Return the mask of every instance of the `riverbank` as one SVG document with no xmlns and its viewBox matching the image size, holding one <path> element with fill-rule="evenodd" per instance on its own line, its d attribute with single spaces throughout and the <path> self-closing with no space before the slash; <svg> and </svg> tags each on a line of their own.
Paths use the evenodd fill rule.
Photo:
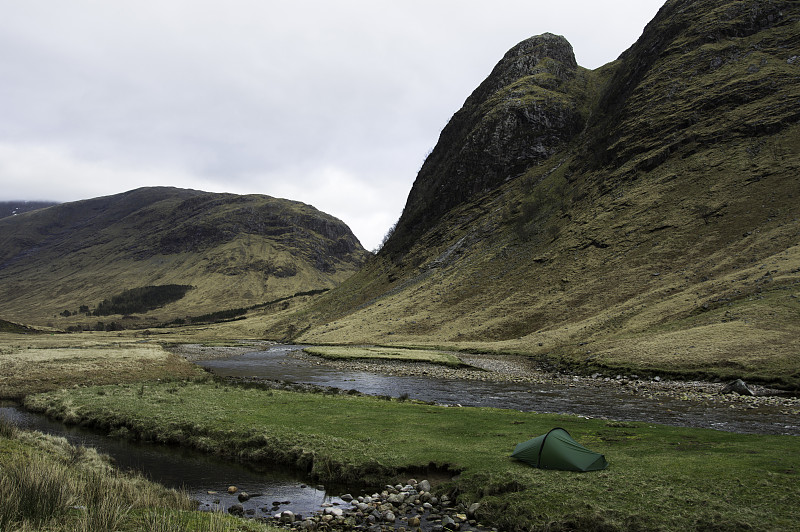
<svg viewBox="0 0 800 532">
<path fill-rule="evenodd" d="M 788 416 L 800 416 L 800 397 L 783 391 L 755 384 L 746 385 L 755 395 L 742 395 L 735 393 L 721 393 L 727 382 L 685 381 L 656 377 L 644 378 L 637 375 L 608 374 L 597 373 L 588 376 L 560 373 L 543 370 L 536 361 L 526 357 L 511 355 L 484 355 L 453 353 L 463 363 L 462 367 L 380 358 L 348 358 L 332 359 L 311 354 L 299 347 L 288 355 L 298 360 L 309 361 L 343 371 L 375 372 L 395 376 L 416 376 L 437 379 L 449 379 L 538 384 L 556 384 L 568 387 L 596 387 L 613 388 L 623 394 L 655 398 L 672 398 L 691 403 L 720 403 L 729 408 L 742 410 L 768 406 L 778 409 L 781 414 Z M 171 347 L 170 351 L 191 361 L 221 359 L 244 354 L 256 350 L 269 348 L 273 343 L 264 342 L 245 346 L 212 346 L 197 344 L 184 344 Z"/>
<path fill-rule="evenodd" d="M 797 437 L 736 434 L 710 430 L 668 427 L 646 423 L 626 423 L 553 414 L 537 414 L 489 408 L 455 408 L 344 393 L 310 393 L 242 387 L 209 380 L 205 382 L 160 383 L 79 388 L 32 396 L 25 402 L 28 407 L 125 437 L 183 445 L 256 465 L 272 462 L 292 465 L 324 481 L 349 481 L 382 485 L 389 479 L 403 480 L 426 471 L 450 472 L 454 477 L 433 489 L 437 496 L 446 495 L 466 509 L 479 502 L 476 519 L 504 530 L 528 530 L 534 528 L 597 530 L 598 524 L 609 530 L 646 529 L 679 530 L 703 528 L 792 530 L 800 516 L 793 502 L 800 497 L 796 476 L 800 468 L 800 441 Z M 611 465 L 606 471 L 585 474 L 535 469 L 508 458 L 516 443 L 544 433 L 555 426 L 566 428 L 578 442 L 605 455 Z"/>
<path fill-rule="evenodd" d="M 308 360 L 312 359 L 340 370 L 378 372 L 398 376 L 414 375 L 437 379 L 454 379 L 539 384 L 557 384 L 569 387 L 612 387 L 623 393 L 648 397 L 670 397 L 687 401 L 724 403 L 733 408 L 748 409 L 766 405 L 779 407 L 786 416 L 800 415 L 800 398 L 784 391 L 753 384 L 747 386 L 755 395 L 742 395 L 735 393 L 721 393 L 727 384 L 723 382 L 691 381 L 672 380 L 656 376 L 647 380 L 636 375 L 606 375 L 598 372 L 592 376 L 583 376 L 543 371 L 534 361 L 524 357 L 507 355 L 485 355 L 457 354 L 468 368 L 445 367 L 440 365 L 376 359 L 364 360 L 338 360 L 324 359 L 303 351 L 296 351 L 291 354 L 293 358 Z"/>
<path fill-rule="evenodd" d="M 97 453 L 94 449 L 71 445 L 65 439 L 18 429 L 0 417 L 0 530 L 46 530 L 54 532 L 91 531 L 143 531 L 191 530 L 200 532 L 247 531 L 275 532 L 261 524 L 244 522 L 227 515 L 195 512 L 196 504 L 183 493 L 154 484 L 142 476 L 120 471 L 113 466 L 106 456 Z"/>
</svg>

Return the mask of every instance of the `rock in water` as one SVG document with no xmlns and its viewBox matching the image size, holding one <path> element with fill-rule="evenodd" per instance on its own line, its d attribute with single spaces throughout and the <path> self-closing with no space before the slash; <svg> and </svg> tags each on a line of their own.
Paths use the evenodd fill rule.
<svg viewBox="0 0 800 532">
<path fill-rule="evenodd" d="M 740 379 L 735 380 L 730 382 L 721 389 L 720 394 L 734 394 L 749 396 L 755 396 L 754 392 L 750 390 L 744 381 Z"/>
<path fill-rule="evenodd" d="M 228 508 L 228 512 L 233 515 L 241 516 L 244 515 L 244 509 L 242 505 L 240 504 L 234 504 Z"/>
</svg>

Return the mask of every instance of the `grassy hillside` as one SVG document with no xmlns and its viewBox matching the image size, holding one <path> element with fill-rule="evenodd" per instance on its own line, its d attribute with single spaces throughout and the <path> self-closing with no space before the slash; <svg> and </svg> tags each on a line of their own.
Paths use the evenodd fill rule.
<svg viewBox="0 0 800 532">
<path fill-rule="evenodd" d="M 14 321 L 37 324 L 51 323 L 59 327 L 98 321 L 84 312 L 127 291 L 149 286 L 192 285 L 183 298 L 132 318 L 142 324 L 254 305 L 308 290 L 331 288 L 355 272 L 368 255 L 346 224 L 305 204 L 263 196 L 239 196 L 160 187 L 139 189 L 118 195 L 58 205 L 0 220 L 0 299 L 3 303 L 2 316 Z"/>
<path fill-rule="evenodd" d="M 582 113 L 584 129 L 568 138 L 561 134 L 544 158 L 529 157 L 527 169 L 519 175 L 519 158 L 505 165 L 496 157 L 479 168 L 492 168 L 499 176 L 465 195 L 463 187 L 475 179 L 444 166 L 421 170 L 401 220 L 383 251 L 358 274 L 282 325 L 284 330 L 291 324 L 301 342 L 424 345 L 470 350 L 529 353 L 555 363 L 725 377 L 738 376 L 793 386 L 800 385 L 800 156 L 800 38 L 800 6 L 794 2 L 722 1 L 669 1 L 647 27 L 639 41 L 616 61 L 590 73 L 578 67 L 567 81 L 520 72 L 480 103 L 487 114 L 516 113 L 535 85 L 557 84 Z M 462 199 L 438 217 L 420 217 L 417 206 L 451 194 Z M 452 144 L 446 128 L 433 154 L 463 153 L 465 144 Z M 549 116 L 535 100 L 530 104 Z"/>
</svg>

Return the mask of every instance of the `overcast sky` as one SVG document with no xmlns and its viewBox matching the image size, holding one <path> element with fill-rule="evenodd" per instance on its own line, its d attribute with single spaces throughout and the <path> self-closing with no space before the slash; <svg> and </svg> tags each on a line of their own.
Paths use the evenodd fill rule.
<svg viewBox="0 0 800 532">
<path fill-rule="evenodd" d="M 572 43 L 579 65 L 594 69 L 614 59 L 636 41 L 664 0 L 479 0 L 354 0 L 350 1 L 258 0 L 1 0 L 0 5 L 0 200 L 41 200 L 70 201 L 118 193 L 138 187 L 162 185 L 218 192 L 253 193 L 304 201 L 345 221 L 367 249 L 374 249 L 401 212 L 416 174 L 442 128 L 508 49 L 528 37 L 546 32 L 563 35 Z"/>
</svg>

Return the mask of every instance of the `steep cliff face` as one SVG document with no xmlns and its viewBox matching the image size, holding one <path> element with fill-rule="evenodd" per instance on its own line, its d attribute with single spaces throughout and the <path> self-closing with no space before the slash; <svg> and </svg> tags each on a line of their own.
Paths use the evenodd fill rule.
<svg viewBox="0 0 800 532">
<path fill-rule="evenodd" d="M 622 55 L 614 75 L 599 103 L 591 144 L 594 165 L 649 170 L 665 161 L 670 154 L 688 145 L 702 145 L 734 138 L 754 138 L 775 133 L 800 120 L 800 109 L 795 100 L 799 65 L 796 53 L 798 45 L 797 3 L 786 1 L 731 1 L 701 2 L 683 0 L 668 2 L 646 28 L 640 40 Z"/>
<path fill-rule="evenodd" d="M 512 49 L 452 119 L 418 175 L 394 234 L 373 261 L 302 316 L 308 328 L 299 341 L 446 345 L 460 349 L 522 352 L 576 364 L 730 376 L 735 374 L 800 385 L 800 183 L 800 3 L 775 0 L 669 0 L 645 29 L 640 39 L 616 61 L 590 72 L 577 66 L 565 40 L 549 35 L 532 38 Z"/>
<path fill-rule="evenodd" d="M 509 50 L 487 78 L 472 94 L 443 130 L 436 146 L 423 165 L 409 195 L 405 209 L 392 237 L 386 244 L 387 252 L 400 253 L 450 209 L 498 187 L 508 180 L 519 176 L 528 168 L 545 160 L 564 147 L 584 126 L 587 116 L 589 90 L 586 71 L 578 67 L 570 44 L 561 36 L 545 34 L 526 40 Z"/>
</svg>

